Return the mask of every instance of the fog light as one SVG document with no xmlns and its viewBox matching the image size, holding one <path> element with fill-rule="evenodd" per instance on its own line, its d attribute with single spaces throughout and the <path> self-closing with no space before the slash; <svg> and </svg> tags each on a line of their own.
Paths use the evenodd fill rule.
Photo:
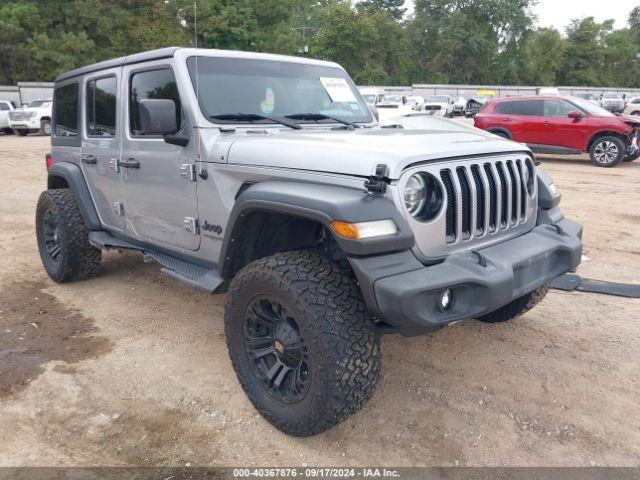
<svg viewBox="0 0 640 480">
<path fill-rule="evenodd" d="M 440 294 L 439 303 L 438 307 L 440 312 L 444 313 L 444 312 L 448 311 L 451 306 L 453 298 L 453 293 L 449 288 Z"/>
</svg>

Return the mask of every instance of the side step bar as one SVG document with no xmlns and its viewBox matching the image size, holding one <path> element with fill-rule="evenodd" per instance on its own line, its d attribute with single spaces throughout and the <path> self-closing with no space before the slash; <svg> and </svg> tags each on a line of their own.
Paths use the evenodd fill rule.
<svg viewBox="0 0 640 480">
<path fill-rule="evenodd" d="M 89 233 L 89 240 L 91 244 L 97 248 L 104 249 L 115 248 L 130 249 L 138 251 L 162 265 L 161 272 L 165 275 L 181 282 L 189 286 L 199 289 L 208 293 L 214 293 L 217 288 L 222 284 L 224 279 L 220 277 L 215 269 L 210 269 L 197 265 L 157 252 L 151 251 L 133 243 L 114 237 L 108 233 L 103 231 L 93 231 Z"/>
</svg>

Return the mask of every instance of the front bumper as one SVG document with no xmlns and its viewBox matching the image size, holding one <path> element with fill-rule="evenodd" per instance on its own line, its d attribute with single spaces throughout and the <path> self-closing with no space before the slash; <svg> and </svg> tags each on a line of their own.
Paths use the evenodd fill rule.
<svg viewBox="0 0 640 480">
<path fill-rule="evenodd" d="M 14 120 L 9 120 L 9 127 L 13 129 L 20 130 L 36 130 L 40 128 L 40 122 L 38 118 L 32 118 L 34 119 Z"/>
<path fill-rule="evenodd" d="M 431 266 L 426 266 L 418 262 L 411 252 L 402 252 L 380 257 L 356 259 L 350 258 L 369 308 L 381 319 L 395 326 L 402 334 L 413 335 L 435 330 L 459 320 L 477 317 L 495 310 L 528 293 L 557 277 L 576 268 L 580 262 L 582 250 L 581 242 L 582 225 L 568 219 L 562 219 L 556 223 L 539 225 L 524 235 L 480 250 L 451 255 L 442 262 Z M 449 288 L 453 293 L 453 302 L 446 312 L 439 311 L 439 296 Z"/>
</svg>

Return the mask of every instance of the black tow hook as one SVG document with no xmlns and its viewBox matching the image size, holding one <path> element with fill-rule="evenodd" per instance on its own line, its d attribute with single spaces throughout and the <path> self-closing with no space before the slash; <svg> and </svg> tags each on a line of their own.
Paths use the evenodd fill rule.
<svg viewBox="0 0 640 480">
<path fill-rule="evenodd" d="M 364 183 L 365 188 L 368 193 L 374 195 L 383 195 L 386 191 L 387 185 L 389 180 L 388 177 L 388 168 L 386 164 L 378 164 L 375 171 L 375 175 L 370 176 Z"/>
</svg>

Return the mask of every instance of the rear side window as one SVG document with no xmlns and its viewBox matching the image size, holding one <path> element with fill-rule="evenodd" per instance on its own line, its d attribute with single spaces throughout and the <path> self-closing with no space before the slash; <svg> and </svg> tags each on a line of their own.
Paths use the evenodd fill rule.
<svg viewBox="0 0 640 480">
<path fill-rule="evenodd" d="M 182 121 L 181 117 L 182 115 L 181 103 L 173 70 L 169 68 L 155 70 L 142 72 L 133 74 L 131 78 L 130 87 L 129 109 L 130 115 L 130 130 L 132 135 L 141 135 L 140 130 L 141 126 L 140 117 L 139 102 L 144 99 L 169 99 L 174 101 L 176 109 L 177 126 L 179 131 Z"/>
<path fill-rule="evenodd" d="M 72 83 L 55 89 L 54 98 L 54 134 L 59 137 L 73 137 L 78 136 L 78 113 L 79 83 Z"/>
<path fill-rule="evenodd" d="M 512 114 L 512 106 L 514 102 L 502 102 L 497 105 L 495 109 L 496 113 L 503 114 Z"/>
<path fill-rule="evenodd" d="M 538 100 L 524 100 L 522 101 L 517 101 L 503 102 L 496 107 L 496 112 L 504 114 L 528 116 L 541 116 L 542 102 Z M 498 109 L 502 107 L 504 111 Z"/>
<path fill-rule="evenodd" d="M 88 81 L 86 94 L 87 96 L 86 106 L 87 110 L 87 134 L 90 136 L 115 136 L 116 130 L 116 102 L 117 82 L 115 76 Z"/>
<path fill-rule="evenodd" d="M 7 103 L 1 102 L 0 103 L 0 111 L 8 111 L 9 109 L 9 105 Z"/>
</svg>

